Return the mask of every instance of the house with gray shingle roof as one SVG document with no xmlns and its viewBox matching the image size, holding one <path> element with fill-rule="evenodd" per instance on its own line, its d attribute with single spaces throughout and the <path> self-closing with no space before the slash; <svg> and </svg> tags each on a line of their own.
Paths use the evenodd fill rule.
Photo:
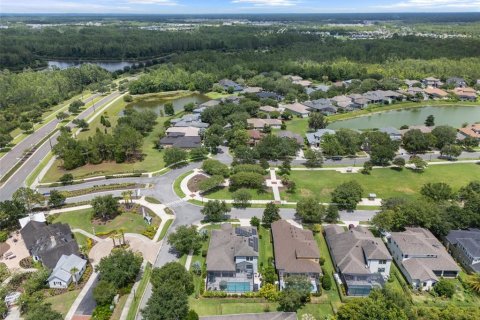
<svg viewBox="0 0 480 320">
<path fill-rule="evenodd" d="M 35 261 L 39 261 L 46 267 L 50 269 L 54 268 L 62 255 L 67 255 L 74 254 L 79 255 L 79 247 L 68 224 L 61 223 L 47 224 L 43 222 L 29 221 L 20 231 L 26 247 Z"/>
<path fill-rule="evenodd" d="M 320 147 L 322 140 L 323 136 L 327 134 L 332 134 L 332 135 L 336 133 L 335 130 L 329 129 L 320 129 L 315 132 L 311 133 L 306 133 L 306 137 L 309 145 L 312 147 Z"/>
<path fill-rule="evenodd" d="M 240 293 L 253 291 L 257 291 L 260 286 L 260 282 L 258 274 L 258 233 L 256 227 L 235 227 L 230 224 L 222 224 L 220 230 L 212 230 L 206 261 L 207 280 L 206 285 L 207 290 L 220 290 L 232 293 Z"/>
<path fill-rule="evenodd" d="M 323 114 L 328 115 L 333 114 L 337 112 L 337 109 L 333 104 L 331 100 L 321 98 L 323 99 L 320 99 L 308 101 L 303 102 L 303 105 L 307 106 L 310 110 L 323 113 Z"/>
<path fill-rule="evenodd" d="M 239 84 L 229 79 L 223 79 L 218 82 L 220 86 L 222 86 L 224 90 L 228 90 L 229 88 L 233 88 L 233 91 L 241 91 L 245 88 Z"/>
<path fill-rule="evenodd" d="M 78 282 L 86 269 L 87 261 L 81 258 L 74 254 L 69 255 L 62 255 L 56 265 L 51 274 L 47 280 L 50 288 L 67 288 L 72 281 Z"/>
<path fill-rule="evenodd" d="M 392 232 L 388 240 L 387 246 L 388 246 L 394 259 L 410 285 L 414 288 L 421 290 L 430 290 L 441 277 L 450 278 L 455 278 L 459 274 L 460 269 L 444 247 L 429 230 L 422 228 L 406 228 L 405 232 Z"/>
<path fill-rule="evenodd" d="M 285 279 L 291 275 L 302 275 L 307 277 L 310 281 L 312 285 L 312 292 L 317 292 L 320 276 L 322 273 L 319 262 L 320 254 L 318 247 L 311 230 L 304 230 L 294 226 L 285 220 L 279 220 L 272 223 L 271 227 L 274 250 L 275 258 L 275 267 L 279 276 L 281 290 L 285 287 Z"/>
<path fill-rule="evenodd" d="M 455 259 L 462 264 L 467 271 L 472 272 L 480 273 L 480 229 L 475 228 L 471 228 L 466 230 L 451 230 L 445 238 L 445 243 L 447 248 L 452 254 Z"/>
<path fill-rule="evenodd" d="M 372 289 L 382 287 L 389 276 L 392 258 L 381 238 L 374 237 L 370 230 L 362 226 L 358 226 L 347 231 L 343 227 L 336 225 L 329 225 L 324 227 L 326 241 L 332 257 L 336 270 L 345 286 L 347 295 L 354 296 L 365 296 L 369 294 Z"/>
</svg>

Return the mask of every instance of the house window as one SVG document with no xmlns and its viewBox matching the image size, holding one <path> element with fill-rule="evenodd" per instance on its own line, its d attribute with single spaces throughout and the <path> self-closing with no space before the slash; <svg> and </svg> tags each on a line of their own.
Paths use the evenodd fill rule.
<svg viewBox="0 0 480 320">
<path fill-rule="evenodd" d="M 379 264 L 385 264 L 388 262 L 385 260 L 379 260 Z"/>
<path fill-rule="evenodd" d="M 380 273 L 385 272 L 385 268 L 378 268 L 378 272 Z"/>
<path fill-rule="evenodd" d="M 246 260 L 249 261 L 253 261 L 253 257 L 246 257 Z"/>
<path fill-rule="evenodd" d="M 246 269 L 253 269 L 253 265 L 246 265 Z"/>
</svg>

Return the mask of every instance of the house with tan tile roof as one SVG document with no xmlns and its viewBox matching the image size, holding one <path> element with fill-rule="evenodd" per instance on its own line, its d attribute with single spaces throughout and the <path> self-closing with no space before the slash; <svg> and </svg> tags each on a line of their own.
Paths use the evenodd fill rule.
<svg viewBox="0 0 480 320">
<path fill-rule="evenodd" d="M 282 107 L 286 110 L 288 110 L 295 115 L 297 115 L 303 117 L 303 118 L 308 117 L 308 116 L 310 113 L 310 111 L 308 107 L 300 103 L 296 102 L 295 103 L 283 105 Z"/>
<path fill-rule="evenodd" d="M 480 141 L 480 122 L 479 124 L 475 124 L 469 125 L 463 128 L 458 129 L 460 133 L 461 134 L 466 137 L 471 137 L 476 139 Z"/>
<path fill-rule="evenodd" d="M 424 91 L 427 95 L 433 98 L 442 99 L 446 98 L 448 95 L 449 94 L 445 91 L 441 89 L 433 87 L 427 87 Z"/>
<path fill-rule="evenodd" d="M 475 89 L 471 88 L 456 87 L 452 92 L 461 100 L 474 101 L 476 101 L 477 97 L 477 95 Z"/>
<path fill-rule="evenodd" d="M 285 288 L 285 279 L 291 275 L 302 275 L 307 277 L 310 281 L 312 285 L 312 292 L 317 292 L 320 276 L 322 272 L 319 262 L 320 256 L 319 249 L 313 235 L 312 231 L 308 230 L 304 230 L 294 226 L 285 220 L 279 220 L 272 223 L 271 227 L 275 259 L 275 265 L 280 281 L 280 289 Z"/>
</svg>

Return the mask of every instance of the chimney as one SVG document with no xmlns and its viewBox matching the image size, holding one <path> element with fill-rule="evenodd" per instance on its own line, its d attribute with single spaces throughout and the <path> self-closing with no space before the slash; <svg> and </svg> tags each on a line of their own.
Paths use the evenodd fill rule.
<svg viewBox="0 0 480 320">
<path fill-rule="evenodd" d="M 50 236 L 51 246 L 52 248 L 56 246 L 56 240 L 54 236 L 52 236 L 54 235 Z"/>
</svg>

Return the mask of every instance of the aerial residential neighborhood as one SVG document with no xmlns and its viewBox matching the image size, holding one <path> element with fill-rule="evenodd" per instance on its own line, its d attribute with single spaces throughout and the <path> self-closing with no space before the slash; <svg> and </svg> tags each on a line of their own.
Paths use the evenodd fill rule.
<svg viewBox="0 0 480 320">
<path fill-rule="evenodd" d="M 0 269 L 0 318 L 11 320 L 435 320 L 480 320 L 480 9 L 478 1 L 397 1 L 241 0 L 237 1 L 145 0 L 4 1 L 0 1 Z"/>
</svg>

